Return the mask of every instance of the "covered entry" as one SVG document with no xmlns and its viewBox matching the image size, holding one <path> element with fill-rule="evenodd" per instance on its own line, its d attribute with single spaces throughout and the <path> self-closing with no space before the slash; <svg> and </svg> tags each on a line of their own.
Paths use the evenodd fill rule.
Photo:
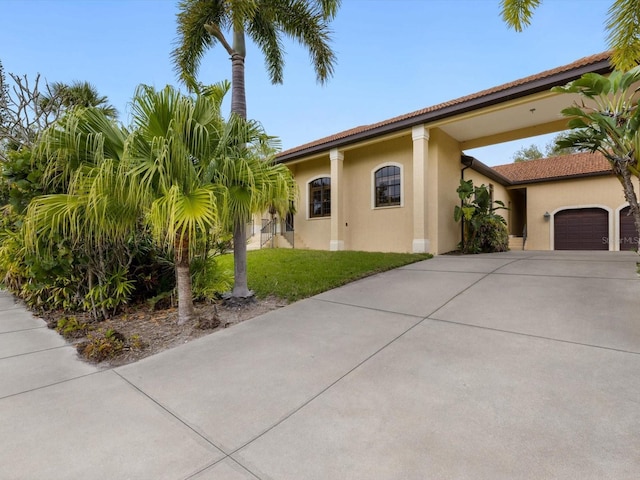
<svg viewBox="0 0 640 480">
<path fill-rule="evenodd" d="M 584 208 L 580 209 L 568 209 L 557 212 L 554 217 L 554 250 L 609 250 L 609 244 L 608 240 L 609 234 L 608 212 L 604 209 L 600 208 Z"/>
<path fill-rule="evenodd" d="M 620 235 L 620 250 L 637 250 L 638 246 L 638 236 L 634 222 L 633 217 L 629 215 L 630 207 L 627 206 L 621 210 L 619 215 Z"/>
</svg>

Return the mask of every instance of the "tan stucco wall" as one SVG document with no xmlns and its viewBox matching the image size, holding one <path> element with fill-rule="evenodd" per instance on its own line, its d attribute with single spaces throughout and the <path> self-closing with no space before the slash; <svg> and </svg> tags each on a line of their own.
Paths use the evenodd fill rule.
<svg viewBox="0 0 640 480">
<path fill-rule="evenodd" d="M 412 148 L 411 137 L 407 135 L 384 142 L 378 143 L 344 152 L 343 188 L 344 216 L 344 246 L 346 250 L 410 252 L 412 247 L 412 204 L 411 200 L 413 195 L 411 179 L 412 171 Z M 398 207 L 375 208 L 373 201 L 374 189 L 373 172 L 387 164 L 399 165 L 402 170 L 402 205 Z"/>
<path fill-rule="evenodd" d="M 308 205 L 309 201 L 308 194 L 308 183 L 312 180 L 324 176 L 330 177 L 330 162 L 328 153 L 326 157 L 292 165 L 289 166 L 295 178 L 299 191 L 299 196 L 296 204 L 297 210 L 294 219 L 294 226 L 297 244 L 295 248 L 305 248 L 323 250 L 329 249 L 330 233 L 330 217 L 314 218 L 308 218 Z"/>
<path fill-rule="evenodd" d="M 455 250 L 460 240 L 460 228 L 453 218 L 454 207 L 460 202 L 456 190 L 459 186 L 460 172 L 463 166 L 460 161 L 461 153 L 459 142 L 438 129 L 432 129 L 430 133 L 430 152 L 429 161 L 438 161 L 438 203 L 437 207 L 438 221 L 438 228 L 436 249 L 432 249 L 432 253 L 442 254 Z"/>
<path fill-rule="evenodd" d="M 344 249 L 349 250 L 402 252 L 410 252 L 412 247 L 412 204 L 411 199 L 413 194 L 411 181 L 412 169 L 412 149 L 411 136 L 407 135 L 390 140 L 344 151 L 342 188 L 343 192 L 343 233 Z M 299 187 L 299 196 L 295 218 L 296 248 L 305 248 L 326 250 L 330 248 L 331 232 L 331 217 L 309 218 L 308 205 L 308 182 L 321 176 L 331 176 L 331 165 L 328 152 L 325 157 L 289 165 Z M 372 175 L 375 170 L 387 164 L 399 165 L 402 170 L 402 205 L 398 207 L 374 208 L 373 199 L 374 187 Z M 336 206 L 332 205 L 332 215 L 335 211 Z M 332 190 L 336 186 L 332 178 Z"/>
<path fill-rule="evenodd" d="M 610 249 L 617 249 L 616 227 L 619 215 L 619 209 L 626 205 L 621 185 L 614 176 L 603 176 L 551 182 L 539 184 L 531 184 L 527 186 L 527 224 L 528 236 L 526 244 L 526 250 L 548 250 L 552 249 L 551 233 L 554 214 L 561 210 L 569 208 L 577 208 L 600 207 L 609 211 L 609 226 L 610 236 L 613 240 Z M 544 215 L 547 211 L 551 216 L 549 220 L 545 220 Z"/>
</svg>

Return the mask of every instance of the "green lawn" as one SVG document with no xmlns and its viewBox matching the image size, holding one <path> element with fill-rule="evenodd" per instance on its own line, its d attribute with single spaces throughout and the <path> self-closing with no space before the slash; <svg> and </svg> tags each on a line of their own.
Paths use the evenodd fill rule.
<svg viewBox="0 0 640 480">
<path fill-rule="evenodd" d="M 374 252 L 344 251 L 335 252 L 311 250 L 283 249 L 263 249 L 248 252 L 248 284 L 258 297 L 273 295 L 290 301 L 294 301 L 308 297 L 370 275 L 419 261 L 431 258 L 429 254 L 380 253 Z M 218 257 L 218 264 L 223 269 L 233 270 L 233 255 L 228 254 Z"/>
</svg>

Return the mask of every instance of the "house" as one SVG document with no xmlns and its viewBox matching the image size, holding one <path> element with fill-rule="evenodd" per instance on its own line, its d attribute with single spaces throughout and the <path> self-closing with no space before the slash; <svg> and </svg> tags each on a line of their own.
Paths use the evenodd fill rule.
<svg viewBox="0 0 640 480">
<path fill-rule="evenodd" d="M 491 168 L 465 154 L 465 150 L 532 136 L 566 130 L 566 120 L 558 113 L 578 97 L 550 92 L 552 87 L 565 84 L 588 72 L 604 74 L 611 72 L 608 53 L 604 53 L 580 59 L 570 64 L 480 92 L 373 124 L 358 127 L 282 152 L 277 159 L 289 167 L 298 183 L 300 195 L 295 215 L 290 219 L 295 229 L 295 248 L 405 252 L 426 252 L 440 254 L 455 250 L 460 240 L 460 225 L 453 221 L 453 208 L 459 201 L 456 191 L 461 177 L 491 186 L 495 200 L 501 200 L 511 207 L 507 216 L 509 233 L 520 238 L 526 230 L 525 249 L 588 248 L 619 249 L 617 239 L 628 234 L 617 218 L 625 212 L 621 189 L 600 158 L 592 168 L 589 156 L 579 156 L 559 162 L 567 165 L 567 171 L 555 170 L 555 159 Z M 571 238 L 593 237 L 591 243 L 575 243 Z M 588 231 L 582 225 L 590 222 L 599 225 Z"/>
<path fill-rule="evenodd" d="M 580 153 L 571 155 L 528 161 L 498 166 L 491 168 L 509 181 L 502 185 L 509 191 L 513 209 L 505 214 L 520 219 L 524 218 L 527 226 L 527 232 L 524 247 L 531 250 L 626 250 L 637 249 L 638 241 L 636 230 L 619 180 L 614 176 L 607 160 L 599 153 Z"/>
</svg>

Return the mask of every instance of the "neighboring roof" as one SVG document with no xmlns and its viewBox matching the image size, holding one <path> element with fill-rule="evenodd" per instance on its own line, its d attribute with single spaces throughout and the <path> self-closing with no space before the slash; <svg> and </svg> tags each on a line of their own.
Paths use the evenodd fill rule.
<svg viewBox="0 0 640 480">
<path fill-rule="evenodd" d="M 574 154 L 526 161 L 491 167 L 495 171 L 506 178 L 513 184 L 521 184 L 569 178 L 611 174 L 611 165 L 601 153 L 578 153 Z"/>
<path fill-rule="evenodd" d="M 280 153 L 277 157 L 279 162 L 286 162 L 341 146 L 375 137 L 384 134 L 390 133 L 424 123 L 430 122 L 514 99 L 548 90 L 554 86 L 563 85 L 589 72 L 604 73 L 611 71 L 609 52 L 604 52 L 599 54 L 585 57 L 567 65 L 548 70 L 531 76 L 456 99 L 369 125 L 360 126 L 292 148 Z"/>
</svg>

